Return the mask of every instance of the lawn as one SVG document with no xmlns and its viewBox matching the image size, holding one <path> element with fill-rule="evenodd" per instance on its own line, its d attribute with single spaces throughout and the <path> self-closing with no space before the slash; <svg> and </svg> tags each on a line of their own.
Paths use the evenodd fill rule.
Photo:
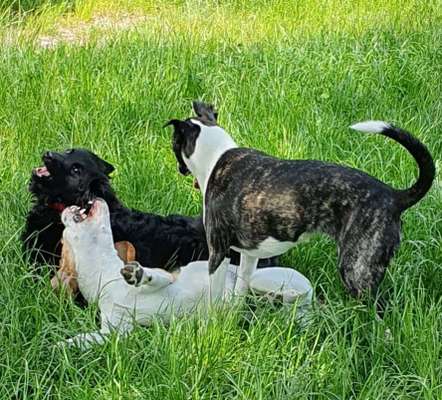
<svg viewBox="0 0 442 400">
<path fill-rule="evenodd" d="M 221 123 L 238 142 L 284 158 L 312 158 L 355 166 L 398 188 L 410 187 L 418 172 L 412 157 L 399 145 L 383 137 L 349 131 L 350 124 L 368 119 L 389 120 L 415 134 L 429 147 L 440 168 L 442 156 L 442 1 L 400 0 L 210 1 L 87 0 L 66 2 L 0 2 L 0 399 L 403 399 L 442 399 L 442 184 L 439 178 L 426 198 L 403 215 L 402 245 L 389 269 L 380 291 L 391 298 L 383 323 L 375 320 L 374 309 L 350 298 L 343 289 L 337 270 L 336 245 L 326 237 L 315 237 L 291 250 L 281 261 L 305 274 L 315 287 L 315 304 L 310 325 L 299 328 L 291 311 L 259 307 L 255 317 L 239 309 L 205 318 L 180 319 L 165 327 L 159 322 L 150 328 L 139 328 L 126 340 L 114 338 L 107 344 L 82 353 L 75 349 L 61 350 L 53 346 L 56 341 L 96 327 L 96 307 L 81 309 L 70 300 L 51 292 L 48 267 L 45 277 L 38 277 L 22 256 L 19 237 L 30 202 L 27 185 L 31 169 L 39 164 L 42 151 L 86 146 L 116 166 L 112 182 L 121 199 L 130 206 L 159 214 L 176 213 L 195 215 L 201 211 L 201 195 L 192 188 L 192 180 L 178 175 L 170 141 L 171 131 L 161 127 L 169 118 L 190 116 L 193 98 L 216 103 Z"/>
</svg>

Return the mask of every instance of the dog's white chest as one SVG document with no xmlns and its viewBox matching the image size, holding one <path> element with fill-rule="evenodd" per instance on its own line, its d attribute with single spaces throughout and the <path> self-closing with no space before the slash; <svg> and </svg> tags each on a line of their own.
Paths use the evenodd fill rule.
<svg viewBox="0 0 442 400">
<path fill-rule="evenodd" d="M 232 250 L 233 249 L 241 253 L 244 253 L 253 257 L 262 258 L 267 258 L 283 254 L 284 253 L 291 248 L 294 247 L 295 243 L 288 241 L 280 241 L 270 236 L 260 243 L 256 249 L 249 250 L 237 248 L 232 246 Z"/>
</svg>

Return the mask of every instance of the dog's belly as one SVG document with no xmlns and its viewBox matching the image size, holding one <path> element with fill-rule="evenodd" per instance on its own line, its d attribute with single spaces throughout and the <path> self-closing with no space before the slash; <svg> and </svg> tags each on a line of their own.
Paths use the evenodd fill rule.
<svg viewBox="0 0 442 400">
<path fill-rule="evenodd" d="M 196 261 L 189 264 L 181 269 L 176 281 L 172 284 L 151 293 L 143 292 L 143 287 L 134 287 L 128 284 L 121 278 L 115 284 L 112 290 L 112 299 L 113 303 L 111 316 L 109 320 L 116 325 L 135 319 L 140 325 L 150 325 L 153 319 L 158 318 L 168 323 L 173 316 L 181 316 L 194 313 L 198 310 L 205 311 L 208 304 L 209 274 L 208 261 Z M 226 294 L 232 294 L 236 278 L 236 266 L 230 264 L 226 278 Z"/>
<path fill-rule="evenodd" d="M 259 243 L 256 249 L 245 249 L 234 246 L 230 247 L 234 250 L 248 255 L 253 257 L 260 258 L 266 258 L 280 255 L 284 253 L 290 249 L 290 248 L 294 247 L 295 243 L 290 241 L 280 241 L 270 236 L 266 238 L 266 239 Z"/>
</svg>

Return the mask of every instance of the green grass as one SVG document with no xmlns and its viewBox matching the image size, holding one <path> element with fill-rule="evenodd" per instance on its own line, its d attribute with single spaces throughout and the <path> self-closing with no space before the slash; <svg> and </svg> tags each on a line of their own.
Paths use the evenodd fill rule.
<svg viewBox="0 0 442 400">
<path fill-rule="evenodd" d="M 140 328 L 128 339 L 116 340 L 85 353 L 55 350 L 52 344 L 65 337 L 96 327 L 94 307 L 84 310 L 51 292 L 48 276 L 37 279 L 21 256 L 19 237 L 31 199 L 26 189 L 31 168 L 39 164 L 42 151 L 77 146 L 88 147 L 116 166 L 113 182 L 120 197 L 127 205 L 157 213 L 199 214 L 201 207 L 201 196 L 192 189 L 192 180 L 178 175 L 170 144 L 170 131 L 161 127 L 171 117 L 188 117 L 193 98 L 214 102 L 219 108 L 220 122 L 241 145 L 251 146 L 281 157 L 322 159 L 357 167 L 401 189 L 415 181 L 416 164 L 403 148 L 382 137 L 361 135 L 346 128 L 352 123 L 371 118 L 391 121 L 409 130 L 427 144 L 436 160 L 442 160 L 442 5 L 440 1 L 298 1 L 98 1 L 65 2 L 30 15 L 3 14 L 0 41 L 0 399 L 315 399 L 442 399 L 442 186 L 440 180 L 424 200 L 403 215 L 403 242 L 382 285 L 382 291 L 389 294 L 391 302 L 383 324 L 375 321 L 373 310 L 347 297 L 336 269 L 335 243 L 320 237 L 296 247 L 283 260 L 303 273 L 314 283 L 317 301 L 310 326 L 301 330 L 293 320 L 293 313 L 262 308 L 247 328 L 240 310 L 204 320 L 198 317 L 174 321 L 169 328 L 159 323 L 148 329 Z M 132 30 L 91 28 L 82 31 L 83 44 L 61 42 L 52 49 L 41 49 L 38 39 L 43 35 L 56 36 L 60 25 L 74 28 L 80 24 L 92 24 L 96 15 L 105 13 L 118 21 L 123 13 L 147 17 Z M 384 336 L 387 326 L 391 331 L 391 341 Z"/>
</svg>

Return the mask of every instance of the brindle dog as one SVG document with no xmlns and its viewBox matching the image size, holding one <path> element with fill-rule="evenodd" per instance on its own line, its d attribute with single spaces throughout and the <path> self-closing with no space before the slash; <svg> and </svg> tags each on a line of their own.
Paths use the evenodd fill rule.
<svg viewBox="0 0 442 400">
<path fill-rule="evenodd" d="M 344 166 L 313 160 L 282 160 L 249 148 L 239 148 L 228 133 L 221 127 L 213 123 L 213 107 L 198 103 L 193 105 L 197 116 L 184 120 L 171 120 L 168 124 L 174 126 L 173 147 L 182 174 L 191 173 L 197 179 L 204 196 L 204 221 L 209 249 L 209 271 L 212 282 L 211 289 L 213 298 L 223 289 L 223 272 L 229 250 L 233 248 L 241 253 L 239 275 L 243 283 L 236 292 L 244 293 L 255 269 L 258 258 L 279 255 L 291 248 L 303 233 L 322 232 L 337 240 L 340 272 L 345 286 L 353 296 L 359 296 L 366 292 L 376 292 L 388 265 L 400 241 L 401 213 L 421 200 L 431 187 L 435 174 L 435 167 L 430 153 L 423 144 L 406 131 L 384 122 L 370 121 L 353 125 L 353 129 L 364 132 L 378 133 L 394 140 L 406 148 L 415 159 L 419 167 L 419 178 L 409 189 L 397 190 L 359 170 Z"/>
</svg>

